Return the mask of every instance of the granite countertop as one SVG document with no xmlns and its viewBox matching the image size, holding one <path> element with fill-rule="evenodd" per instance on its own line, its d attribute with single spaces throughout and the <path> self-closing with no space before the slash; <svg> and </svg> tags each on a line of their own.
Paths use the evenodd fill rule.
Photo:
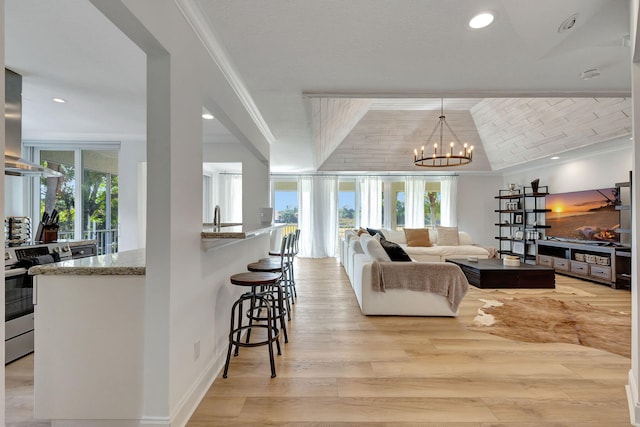
<svg viewBox="0 0 640 427">
<path fill-rule="evenodd" d="M 209 224 L 203 224 L 203 230 L 201 234 L 203 240 L 206 239 L 245 239 L 269 232 L 272 230 L 285 226 L 285 224 L 224 224 L 219 229 Z"/>
<path fill-rule="evenodd" d="M 145 275 L 146 271 L 145 264 L 145 249 L 135 249 L 137 250 L 126 251 L 113 254 L 63 261 L 57 263 L 41 265 L 31 267 L 28 271 L 30 275 Z"/>
</svg>

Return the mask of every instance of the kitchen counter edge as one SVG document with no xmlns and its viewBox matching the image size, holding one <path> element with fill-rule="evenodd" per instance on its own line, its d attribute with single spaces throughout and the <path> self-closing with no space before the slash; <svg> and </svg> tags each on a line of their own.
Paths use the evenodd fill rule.
<svg viewBox="0 0 640 427">
<path fill-rule="evenodd" d="M 52 264 L 34 266 L 29 269 L 29 275 L 146 275 L 145 256 L 145 248 L 121 252 L 117 253 L 64 261 Z"/>
</svg>

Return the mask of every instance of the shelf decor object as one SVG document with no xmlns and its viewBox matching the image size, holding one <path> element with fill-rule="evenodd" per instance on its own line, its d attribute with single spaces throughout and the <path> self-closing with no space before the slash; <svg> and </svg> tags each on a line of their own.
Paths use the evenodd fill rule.
<svg viewBox="0 0 640 427">
<path fill-rule="evenodd" d="M 461 143 L 457 136 L 446 121 L 443 109 L 443 98 L 441 98 L 441 114 L 437 123 L 427 140 L 427 145 L 433 144 L 433 153 L 425 153 L 425 146 L 422 146 L 419 154 L 417 149 L 414 150 L 414 165 L 421 167 L 449 167 L 465 165 L 471 163 L 473 156 L 473 145 L 470 146 L 466 143 Z M 453 138 L 447 147 L 445 146 L 444 139 L 444 130 L 445 126 Z M 435 132 L 439 130 L 439 141 L 432 142 Z"/>
</svg>

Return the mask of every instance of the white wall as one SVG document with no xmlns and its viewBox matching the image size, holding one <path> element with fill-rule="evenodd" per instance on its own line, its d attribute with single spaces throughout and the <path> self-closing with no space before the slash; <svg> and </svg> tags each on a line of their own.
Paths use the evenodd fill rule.
<svg viewBox="0 0 640 427">
<path fill-rule="evenodd" d="M 498 234 L 495 225 L 496 220 L 494 210 L 498 208 L 495 198 L 502 184 L 502 179 L 501 175 L 460 175 L 458 179 L 458 203 L 457 207 L 458 219 L 458 228 L 469 233 L 473 238 L 475 243 L 485 246 L 493 247 L 497 247 L 497 242 L 494 237 Z"/>
<path fill-rule="evenodd" d="M 632 169 L 632 144 L 628 137 L 622 139 L 600 144 L 598 149 L 590 153 L 578 155 L 567 153 L 563 154 L 557 163 L 551 163 L 533 168 L 522 167 L 518 169 L 504 173 L 503 190 L 510 183 L 529 186 L 531 181 L 540 178 L 540 185 L 549 185 L 549 193 L 555 193 L 586 190 L 600 188 L 612 187 L 616 182 L 626 182 L 629 178 L 629 173 Z"/>
<path fill-rule="evenodd" d="M 141 248 L 145 247 L 144 234 L 139 233 L 140 204 L 140 197 L 142 197 L 139 186 L 138 175 L 140 168 L 140 164 L 146 161 L 146 145 L 145 141 L 122 141 L 118 159 L 119 188 L 118 201 L 118 215 L 120 224 L 119 247 L 119 251 L 124 251 Z"/>
</svg>

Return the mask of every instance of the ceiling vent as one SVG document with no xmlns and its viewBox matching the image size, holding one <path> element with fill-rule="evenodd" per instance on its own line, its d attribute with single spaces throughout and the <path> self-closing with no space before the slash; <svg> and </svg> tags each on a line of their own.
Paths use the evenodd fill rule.
<svg viewBox="0 0 640 427">
<path fill-rule="evenodd" d="M 559 27 L 558 29 L 558 33 L 562 33 L 571 29 L 574 27 L 579 16 L 578 12 L 565 19 Z"/>
<path fill-rule="evenodd" d="M 583 72 L 580 74 L 581 79 L 586 80 L 592 79 L 600 76 L 601 74 L 599 70 L 594 68 L 595 69 L 590 69 Z"/>
</svg>

